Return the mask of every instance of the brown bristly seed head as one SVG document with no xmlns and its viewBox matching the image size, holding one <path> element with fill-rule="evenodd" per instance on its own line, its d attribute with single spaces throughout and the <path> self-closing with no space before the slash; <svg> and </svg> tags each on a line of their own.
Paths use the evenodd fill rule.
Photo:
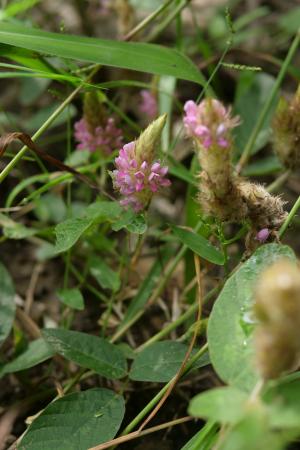
<svg viewBox="0 0 300 450">
<path fill-rule="evenodd" d="M 245 181 L 240 181 L 237 186 L 238 189 L 242 198 L 247 205 L 248 211 L 248 217 L 253 224 L 255 228 L 260 229 L 264 228 L 279 229 L 286 218 L 287 214 L 283 207 L 285 203 L 279 196 L 273 196 L 261 185 Z"/>
<path fill-rule="evenodd" d="M 274 149 L 278 157 L 284 166 L 291 169 L 300 168 L 300 87 L 298 87 L 297 91 L 293 98 L 290 102 L 283 98 L 280 99 L 273 121 L 273 139 Z"/>
</svg>

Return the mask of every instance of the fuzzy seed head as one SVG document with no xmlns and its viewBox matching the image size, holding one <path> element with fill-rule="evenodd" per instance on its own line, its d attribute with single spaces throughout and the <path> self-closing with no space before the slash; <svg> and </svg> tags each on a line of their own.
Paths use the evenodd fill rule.
<svg viewBox="0 0 300 450">
<path fill-rule="evenodd" d="M 255 340 L 257 363 L 260 372 L 265 379 L 276 378 L 283 373 L 294 370 L 300 360 L 300 271 L 297 265 L 286 259 L 280 259 L 262 273 L 257 285 L 256 292 L 255 313 L 259 321 L 255 336 Z"/>
<path fill-rule="evenodd" d="M 284 166 L 291 169 L 295 169 L 300 167 L 300 88 L 298 87 L 296 94 L 290 102 L 283 98 L 280 99 L 273 121 L 273 140 L 275 152 L 276 152 L 278 157 Z"/>
</svg>

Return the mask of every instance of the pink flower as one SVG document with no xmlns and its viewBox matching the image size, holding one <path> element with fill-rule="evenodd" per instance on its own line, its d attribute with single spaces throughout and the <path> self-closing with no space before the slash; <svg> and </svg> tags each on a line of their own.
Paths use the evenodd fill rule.
<svg viewBox="0 0 300 450">
<path fill-rule="evenodd" d="M 267 228 L 263 228 L 257 233 L 256 238 L 260 243 L 264 243 L 268 238 L 270 234 L 270 230 Z"/>
<path fill-rule="evenodd" d="M 100 150 L 103 154 L 108 155 L 114 150 L 120 147 L 123 143 L 122 132 L 119 128 L 116 127 L 115 122 L 113 118 L 108 118 L 106 122 L 103 126 L 97 126 L 92 132 L 89 128 L 85 118 L 83 118 L 74 124 L 75 131 L 74 135 L 76 140 L 79 142 L 76 149 L 90 150 L 88 151 L 94 152 Z"/>
<path fill-rule="evenodd" d="M 196 138 L 206 150 L 214 145 L 223 148 L 228 148 L 231 143 L 230 130 L 239 124 L 239 117 L 231 117 L 231 108 L 226 109 L 222 104 L 222 103 L 215 99 L 205 99 L 198 105 L 192 100 L 187 101 L 184 106 L 185 115 L 183 121 L 188 134 Z"/>
<path fill-rule="evenodd" d="M 158 111 L 157 102 L 155 96 L 148 90 L 141 90 L 140 92 L 141 98 L 140 107 L 140 111 L 146 115 L 151 119 L 152 119 L 157 115 Z"/>
<path fill-rule="evenodd" d="M 116 168 L 112 173 L 114 189 L 120 193 L 124 198 L 119 203 L 125 207 L 131 206 L 136 213 L 143 210 L 148 204 L 153 194 L 158 191 L 160 187 L 166 187 L 171 184 L 170 180 L 166 178 L 168 171 L 168 167 L 164 166 L 158 161 L 148 161 L 144 160 L 139 164 L 136 155 L 136 142 L 130 142 L 121 149 L 118 156 L 115 160 Z"/>
</svg>

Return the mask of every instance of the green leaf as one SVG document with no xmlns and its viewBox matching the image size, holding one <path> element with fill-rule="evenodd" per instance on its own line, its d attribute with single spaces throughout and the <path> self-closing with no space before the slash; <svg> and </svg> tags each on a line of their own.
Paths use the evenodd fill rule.
<svg viewBox="0 0 300 450">
<path fill-rule="evenodd" d="M 82 235 L 94 222 L 93 218 L 87 217 L 78 217 L 76 218 L 71 218 L 59 224 L 55 228 L 56 240 L 55 249 L 56 253 L 61 253 L 66 251 L 70 249 L 79 239 Z"/>
<path fill-rule="evenodd" d="M 280 432 L 280 430 L 272 430 L 268 423 L 265 411 L 257 408 L 250 409 L 248 414 L 240 420 L 241 421 L 232 428 L 230 428 L 224 437 L 223 442 L 217 447 L 221 450 L 270 450 L 283 450 L 287 448 L 286 445 L 288 441 L 288 437 Z M 290 436 L 291 438 L 296 436 Z"/>
<path fill-rule="evenodd" d="M 40 338 L 31 342 L 30 342 L 26 350 L 16 357 L 16 358 L 0 367 L 0 377 L 1 377 L 8 373 L 12 373 L 28 369 L 37 365 L 52 357 L 54 353 L 53 349 L 46 343 L 44 339 Z"/>
<path fill-rule="evenodd" d="M 121 281 L 118 273 L 114 271 L 105 263 L 103 259 L 96 256 L 92 256 L 90 263 L 90 271 L 92 275 L 103 289 L 109 289 L 113 291 L 117 291 L 120 287 Z"/>
<path fill-rule="evenodd" d="M 15 222 L 7 216 L 1 213 L 0 214 L 0 224 L 3 228 L 3 235 L 9 239 L 13 239 L 17 240 L 20 239 L 24 239 L 33 235 L 36 234 L 37 230 L 30 228 L 25 227 L 23 224 Z"/>
<path fill-rule="evenodd" d="M 203 258 L 215 264 L 223 265 L 225 261 L 224 259 L 224 255 L 218 250 L 206 239 L 202 236 L 191 231 L 172 225 L 172 229 L 174 233 L 180 240 L 184 244 L 191 250 L 198 255 Z"/>
<path fill-rule="evenodd" d="M 243 414 L 248 397 L 246 393 L 241 391 L 236 388 L 228 386 L 230 387 L 224 387 L 216 388 L 203 392 L 192 399 L 189 406 L 188 411 L 190 415 L 206 419 L 210 419 L 225 424 L 234 424 L 238 422 Z"/>
<path fill-rule="evenodd" d="M 82 392 L 78 392 L 67 395 L 49 404 L 45 409 L 33 422 L 18 447 L 18 450 L 86 450 L 99 444 L 105 442 L 114 438 L 121 424 L 125 410 L 124 401 L 122 397 L 107 389 L 100 388 L 96 388 Z"/>
<path fill-rule="evenodd" d="M 4 18 L 9 17 L 13 17 L 32 8 L 34 6 L 42 0 L 15 0 L 5 7 L 5 8 L 2 13 Z"/>
<path fill-rule="evenodd" d="M 49 64 L 42 60 L 37 54 L 25 49 L 15 47 L 10 45 L 0 44 L 0 55 L 11 60 L 19 63 L 31 69 L 44 72 L 53 73 L 51 68 Z"/>
<path fill-rule="evenodd" d="M 84 300 L 82 294 L 80 290 L 75 288 L 69 289 L 61 289 L 56 292 L 57 295 L 60 301 L 66 305 L 74 309 L 81 310 L 85 309 L 84 308 Z"/>
<path fill-rule="evenodd" d="M 35 200 L 35 207 L 34 212 L 37 217 L 39 221 L 49 224 L 49 222 L 57 224 L 61 222 L 66 219 L 67 215 L 67 208 L 65 203 L 60 195 L 56 195 L 52 193 L 48 193 L 43 195 Z"/>
<path fill-rule="evenodd" d="M 295 262 L 295 256 L 290 247 L 273 243 L 261 246 L 256 251 L 226 282 L 224 287 L 214 305 L 208 323 L 208 342 L 211 361 L 220 378 L 227 383 L 248 391 L 252 390 L 259 378 L 254 368 L 254 353 L 252 339 L 252 333 L 255 324 L 251 315 L 251 310 L 253 303 L 253 293 L 257 278 L 265 268 L 281 257 L 286 257 Z"/>
<path fill-rule="evenodd" d="M 137 215 L 134 211 L 130 210 L 127 211 L 122 213 L 119 219 L 112 224 L 112 228 L 114 231 L 118 231 L 123 228 L 127 229 L 129 232 L 139 234 L 143 234 L 145 233 L 147 229 L 147 225 L 144 214 L 139 214 Z"/>
<path fill-rule="evenodd" d="M 203 85 L 203 79 L 199 71 L 192 61 L 176 50 L 152 44 L 125 42 L 76 36 L 64 34 L 52 33 L 37 29 L 30 28 L 14 24 L 1 22 L 0 25 L 0 42 L 11 45 L 35 51 L 61 57 L 116 67 L 161 75 L 171 75 L 177 78 L 192 81 Z"/>
<path fill-rule="evenodd" d="M 286 380 L 278 381 L 275 386 L 270 386 L 269 388 L 263 396 L 263 400 L 267 405 L 272 427 L 286 429 L 295 428 L 299 429 L 300 417 L 300 380 L 284 381 Z"/>
<path fill-rule="evenodd" d="M 62 329 L 47 329 L 43 331 L 43 335 L 46 340 L 53 348 L 59 354 L 83 367 L 90 369 L 108 378 L 115 379 L 124 377 L 127 372 L 127 366 L 125 358 L 121 350 L 114 345 L 102 338 L 84 333 Z"/>
<path fill-rule="evenodd" d="M 300 20 L 300 6 L 297 6 L 299 7 L 287 9 L 288 12 L 284 14 L 280 14 L 278 22 L 279 27 L 283 29 L 286 32 L 292 35 L 293 35 L 298 32 Z"/>
<path fill-rule="evenodd" d="M 96 220 L 104 220 L 113 221 L 117 219 L 123 211 L 118 202 L 112 201 L 97 201 L 97 202 L 90 204 L 87 209 L 86 214 L 87 216 Z"/>
<path fill-rule="evenodd" d="M 183 361 L 188 349 L 187 345 L 175 341 L 167 340 L 161 342 L 157 342 L 146 348 L 138 354 L 134 361 L 129 375 L 130 379 L 137 381 L 162 382 L 167 382 L 176 375 Z M 196 368 L 202 367 L 210 363 L 207 354 L 205 354 L 195 363 L 194 367 Z M 192 354 L 193 356 L 197 350 L 193 350 Z"/>
<path fill-rule="evenodd" d="M 240 154 L 241 154 L 257 121 L 257 114 L 263 107 L 268 98 L 270 92 L 276 80 L 271 76 L 264 73 L 242 72 L 240 76 L 239 83 L 236 92 L 236 96 L 234 106 L 234 113 L 239 115 L 241 118 L 241 125 L 235 129 L 235 141 Z M 269 141 L 271 134 L 271 129 L 270 124 L 278 99 L 277 95 L 273 102 L 272 107 L 269 112 L 258 136 L 252 152 L 255 153 L 261 149 Z"/>
<path fill-rule="evenodd" d="M 10 332 L 14 319 L 16 307 L 14 299 L 15 292 L 12 280 L 4 265 L 0 261 L 0 346 L 6 338 Z"/>
</svg>

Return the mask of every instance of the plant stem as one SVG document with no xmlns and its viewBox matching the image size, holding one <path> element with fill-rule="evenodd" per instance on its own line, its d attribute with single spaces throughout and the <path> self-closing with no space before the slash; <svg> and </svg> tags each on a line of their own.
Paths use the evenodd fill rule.
<svg viewBox="0 0 300 450">
<path fill-rule="evenodd" d="M 163 329 L 153 336 L 143 344 L 136 349 L 137 353 L 143 350 L 155 342 L 160 340 L 182 324 L 190 318 L 196 311 L 198 306 L 196 301 L 194 304 L 190 306 L 188 310 L 174 321 L 168 325 L 163 328 Z M 218 292 L 219 288 L 214 288 L 205 296 L 203 302 L 204 304 L 210 299 Z"/>
<path fill-rule="evenodd" d="M 271 193 L 278 190 L 284 183 L 289 177 L 291 173 L 291 170 L 289 169 L 284 172 L 267 187 L 268 192 Z"/>
<path fill-rule="evenodd" d="M 146 42 L 151 42 L 157 39 L 157 38 L 177 16 L 191 1 L 192 0 L 183 0 L 178 4 L 167 18 L 160 24 L 154 30 L 145 41 Z"/>
<path fill-rule="evenodd" d="M 145 27 L 159 16 L 174 0 L 167 0 L 165 3 L 160 6 L 152 13 L 143 20 L 134 28 L 122 39 L 126 41 L 127 41 L 131 40 L 134 36 L 144 29 Z"/>
<path fill-rule="evenodd" d="M 287 217 L 285 221 L 279 230 L 278 234 L 280 238 L 282 237 L 285 232 L 292 221 L 297 212 L 300 207 L 300 195 L 297 200 L 293 206 Z"/>
<path fill-rule="evenodd" d="M 142 431 L 138 431 L 125 436 L 122 436 L 105 443 L 89 449 L 87 450 L 103 450 L 108 448 L 112 445 L 116 445 L 147 435 L 170 427 L 176 425 L 184 423 L 195 419 L 189 416 L 181 418 L 177 419 L 152 427 L 146 429 Z"/>
<path fill-rule="evenodd" d="M 257 121 L 248 140 L 243 153 L 237 166 L 237 173 L 240 173 L 242 169 L 247 162 L 250 156 L 258 135 L 266 119 L 267 115 L 270 111 L 273 102 L 289 66 L 294 55 L 298 47 L 300 40 L 300 29 L 296 35 L 290 47 L 289 51 L 283 64 L 276 80 L 270 93 L 269 97 L 260 113 Z"/>
<path fill-rule="evenodd" d="M 32 139 L 34 141 L 38 139 L 61 113 L 73 99 L 78 93 L 81 90 L 82 86 L 77 87 L 64 101 L 50 116 L 33 136 Z M 21 149 L 14 157 L 6 166 L 0 174 L 0 183 L 4 181 L 4 180 L 14 168 L 22 158 L 25 154 L 28 149 L 28 146 L 23 146 Z"/>
<path fill-rule="evenodd" d="M 129 434 L 141 421 L 152 409 L 160 400 L 173 382 L 173 377 L 156 395 L 130 423 L 124 430 L 121 435 Z M 206 352 L 208 348 L 208 344 L 206 344 L 193 356 L 192 356 L 186 365 L 184 370 L 182 376 L 186 374 L 191 368 L 196 361 Z"/>
</svg>

